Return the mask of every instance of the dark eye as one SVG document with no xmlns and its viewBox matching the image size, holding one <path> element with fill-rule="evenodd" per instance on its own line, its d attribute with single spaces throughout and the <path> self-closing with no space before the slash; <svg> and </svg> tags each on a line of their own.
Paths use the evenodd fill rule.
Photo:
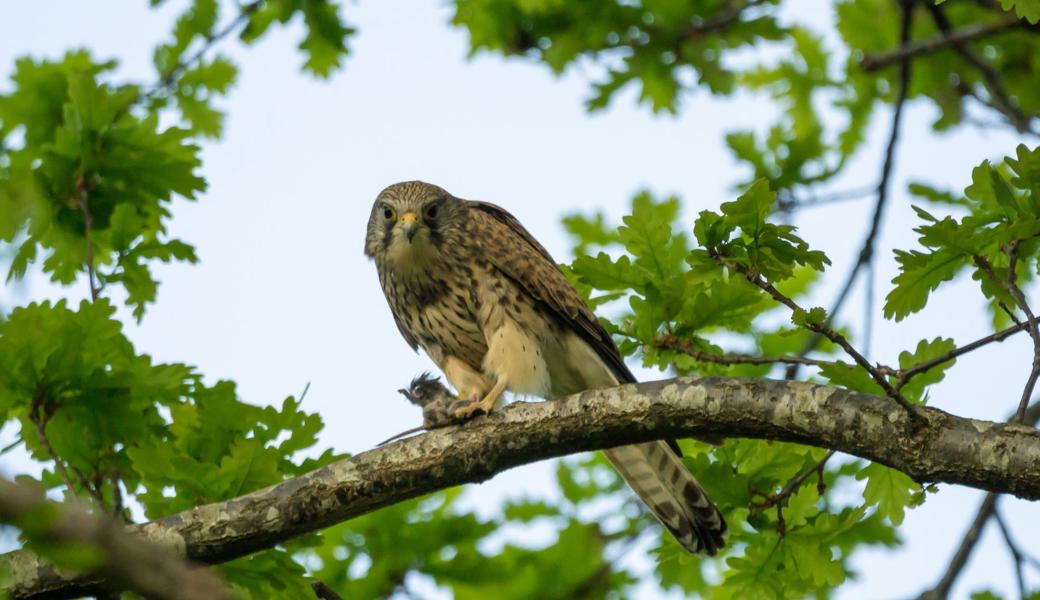
<svg viewBox="0 0 1040 600">
<path fill-rule="evenodd" d="M 391 220 L 395 218 L 395 211 L 388 206 L 384 206 L 383 213 L 386 220 Z"/>
<path fill-rule="evenodd" d="M 426 207 L 424 215 L 426 219 L 432 220 L 436 218 L 439 212 L 439 207 L 437 204 L 433 204 Z"/>
</svg>

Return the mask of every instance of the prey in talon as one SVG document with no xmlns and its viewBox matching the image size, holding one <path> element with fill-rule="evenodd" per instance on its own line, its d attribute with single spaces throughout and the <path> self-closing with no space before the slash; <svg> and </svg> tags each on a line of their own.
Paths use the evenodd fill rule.
<svg viewBox="0 0 1040 600">
<path fill-rule="evenodd" d="M 460 400 L 445 387 L 438 378 L 426 372 L 413 379 L 408 388 L 397 390 L 412 403 L 422 408 L 423 412 L 423 428 L 428 430 L 458 423 L 466 420 L 455 416 L 455 410 L 466 404 L 467 400 Z"/>
<path fill-rule="evenodd" d="M 612 338 L 548 252 L 514 216 L 496 204 L 458 198 L 439 187 L 418 180 L 393 184 L 379 193 L 372 206 L 366 233 L 365 254 L 374 260 L 381 287 L 398 330 L 413 350 L 423 349 L 459 395 L 453 396 L 436 379 L 419 377 L 405 395 L 423 407 L 425 425 L 436 427 L 497 409 L 504 392 L 552 399 L 587 390 L 635 382 Z M 650 509 L 686 550 L 713 555 L 723 546 L 726 529 L 724 519 L 682 461 L 677 444 L 664 440 L 607 449 L 605 455 Z"/>
</svg>

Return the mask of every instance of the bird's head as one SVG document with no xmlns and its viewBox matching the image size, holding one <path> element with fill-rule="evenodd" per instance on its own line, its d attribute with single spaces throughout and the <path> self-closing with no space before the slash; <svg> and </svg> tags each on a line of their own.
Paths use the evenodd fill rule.
<svg viewBox="0 0 1040 600">
<path fill-rule="evenodd" d="M 384 189 L 375 200 L 368 224 L 365 246 L 365 254 L 392 267 L 405 268 L 423 263 L 438 255 L 444 239 L 459 227 L 463 215 L 462 202 L 438 186 L 418 181 L 411 181 L 394 184 Z"/>
</svg>

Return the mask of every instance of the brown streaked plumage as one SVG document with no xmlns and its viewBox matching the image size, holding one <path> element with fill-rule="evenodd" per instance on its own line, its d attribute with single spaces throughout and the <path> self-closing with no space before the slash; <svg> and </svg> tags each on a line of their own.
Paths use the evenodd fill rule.
<svg viewBox="0 0 1040 600">
<path fill-rule="evenodd" d="M 494 204 L 458 199 L 435 185 L 416 181 L 393 184 L 381 192 L 372 206 L 364 252 L 375 260 L 381 285 L 398 328 L 413 350 L 422 347 L 456 389 L 462 402 L 454 415 L 461 418 L 496 406 L 503 391 L 549 398 L 635 381 L 608 333 L 547 252 L 511 214 Z M 605 450 L 606 456 L 643 501 L 687 550 L 714 555 L 723 544 L 726 525 L 721 515 L 682 462 L 674 442 L 659 441 Z"/>
</svg>

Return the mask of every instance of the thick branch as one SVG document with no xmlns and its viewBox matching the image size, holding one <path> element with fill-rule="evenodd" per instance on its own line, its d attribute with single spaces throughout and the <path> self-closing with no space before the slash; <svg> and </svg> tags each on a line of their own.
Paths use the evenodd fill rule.
<svg viewBox="0 0 1040 600">
<path fill-rule="evenodd" d="M 92 515 L 77 508 L 57 505 L 47 500 L 42 491 L 0 479 L 0 522 L 16 524 L 27 522 L 34 523 L 34 539 L 53 544 L 74 544 L 99 550 L 102 560 L 99 570 L 111 583 L 111 590 L 130 589 L 147 598 L 159 600 L 229 600 L 233 597 L 216 576 L 203 567 L 192 566 L 181 558 L 167 551 L 176 548 L 158 548 L 134 536 L 125 533 L 116 521 Z M 36 558 L 32 561 L 13 561 L 11 574 L 16 586 L 28 567 L 39 575 L 46 573 L 57 575 L 55 568 Z M 19 553 L 26 558 L 33 558 L 28 553 Z"/>
<path fill-rule="evenodd" d="M 1040 431 L 1030 427 L 961 418 L 933 408 L 919 408 L 922 425 L 912 428 L 908 414 L 891 399 L 803 382 L 717 378 L 695 379 L 684 378 L 595 390 L 549 402 L 520 403 L 457 427 L 445 427 L 360 454 L 292 480 L 225 502 L 203 506 L 153 522 L 128 528 L 195 560 L 207 563 L 223 562 L 401 501 L 455 485 L 484 481 L 504 469 L 570 453 L 665 438 L 711 435 L 781 440 L 829 448 L 879 462 L 903 471 L 918 480 L 960 484 L 1040 500 Z M 30 553 L 20 551 L 5 555 L 13 576 L 13 598 L 67 598 L 84 594 L 97 580 L 65 579 Z"/>
</svg>

